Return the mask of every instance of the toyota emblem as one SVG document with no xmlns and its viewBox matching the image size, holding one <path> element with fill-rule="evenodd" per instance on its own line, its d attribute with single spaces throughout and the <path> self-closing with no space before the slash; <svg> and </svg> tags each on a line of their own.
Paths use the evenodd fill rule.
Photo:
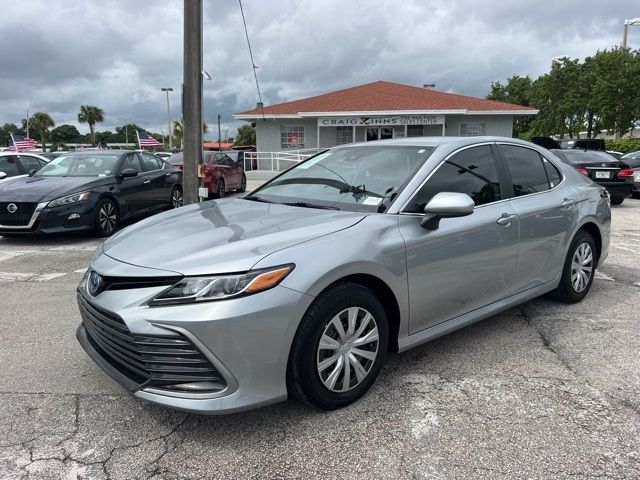
<svg viewBox="0 0 640 480">
<path fill-rule="evenodd" d="M 7 205 L 7 211 L 12 214 L 15 213 L 18 209 L 17 205 L 13 203 L 9 203 L 11 204 Z"/>
<path fill-rule="evenodd" d="M 103 290 L 104 284 L 102 277 L 94 271 L 92 271 L 89 278 L 88 287 L 88 291 L 92 296 L 96 296 Z"/>
</svg>

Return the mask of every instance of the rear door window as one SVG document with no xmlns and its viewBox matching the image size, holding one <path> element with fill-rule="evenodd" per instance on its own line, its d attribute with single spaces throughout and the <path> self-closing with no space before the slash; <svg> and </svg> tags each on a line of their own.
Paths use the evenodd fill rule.
<svg viewBox="0 0 640 480">
<path fill-rule="evenodd" d="M 18 166 L 16 162 L 16 156 L 6 156 L 4 157 L 0 157 L 0 172 L 4 172 L 8 177 L 11 176 L 19 175 L 20 173 Z"/>
<path fill-rule="evenodd" d="M 40 160 L 34 157 L 26 155 L 20 155 L 19 160 L 23 168 L 24 172 L 29 172 L 34 169 L 38 170 L 42 165 Z"/>
<path fill-rule="evenodd" d="M 137 155 L 133 154 L 129 154 L 124 160 L 120 171 L 127 169 L 132 169 L 141 174 L 142 170 L 140 161 Z"/>
<path fill-rule="evenodd" d="M 541 155 L 536 151 L 529 148 L 513 145 L 498 145 L 511 175 L 515 197 L 546 191 L 550 188 L 545 167 L 543 163 Z"/>
<path fill-rule="evenodd" d="M 437 169 L 417 194 L 406 211 L 416 213 L 423 213 L 425 206 L 435 194 L 443 192 L 451 192 L 464 193 L 470 196 L 477 206 L 497 201 L 502 198 L 498 172 L 491 148 L 488 144 L 466 149 L 452 156 Z"/>
</svg>

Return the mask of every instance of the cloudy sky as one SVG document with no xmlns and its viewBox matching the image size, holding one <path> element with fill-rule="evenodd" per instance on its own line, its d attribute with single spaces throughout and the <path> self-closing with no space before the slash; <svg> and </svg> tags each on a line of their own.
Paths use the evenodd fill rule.
<svg viewBox="0 0 640 480">
<path fill-rule="evenodd" d="M 553 57 L 566 55 L 581 58 L 621 42 L 624 18 L 640 17 L 640 3 L 636 0 L 559 0 L 551 6 L 539 0 L 243 0 L 263 97 L 266 105 L 378 80 L 386 80 L 415 85 L 435 82 L 437 90 L 485 96 L 492 82 L 518 73 L 536 76 L 547 71 Z M 0 123 L 18 123 L 28 111 L 48 111 L 57 124 L 75 123 L 80 104 L 93 104 L 103 108 L 107 116 L 99 131 L 131 121 L 159 133 L 166 125 L 166 106 L 162 86 L 175 88 L 171 98 L 173 118 L 180 117 L 180 87 L 182 80 L 183 0 L 0 0 L 0 32 L 3 43 L 0 53 Z M 231 118 L 233 113 L 255 107 L 257 95 L 237 0 L 204 0 L 204 67 L 214 78 L 205 84 L 205 121 L 213 126 L 217 113 L 223 116 L 223 126 L 232 136 L 241 123 Z M 640 27 L 630 27 L 629 46 L 640 48 Z M 86 124 L 79 131 L 88 132 Z"/>
</svg>

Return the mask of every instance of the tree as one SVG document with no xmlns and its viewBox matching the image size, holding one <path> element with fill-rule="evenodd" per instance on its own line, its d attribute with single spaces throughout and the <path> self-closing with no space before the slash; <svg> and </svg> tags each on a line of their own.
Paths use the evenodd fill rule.
<svg viewBox="0 0 640 480">
<path fill-rule="evenodd" d="M 11 146 L 11 134 L 24 134 L 24 130 L 22 130 L 16 125 L 12 123 L 5 123 L 0 129 L 0 146 Z"/>
<path fill-rule="evenodd" d="M 491 90 L 486 99 L 505 102 L 523 106 L 530 106 L 533 80 L 528 76 L 520 76 L 516 75 L 507 79 L 506 86 L 498 82 L 491 83 Z M 513 134 L 516 138 L 521 137 L 530 130 L 533 117 L 529 116 L 514 117 Z M 255 143 L 255 130 L 253 138 Z"/>
<path fill-rule="evenodd" d="M 175 145 L 182 145 L 183 138 L 184 134 L 183 130 L 184 130 L 183 120 L 181 119 L 173 122 L 172 127 L 172 134 L 175 140 Z M 203 134 L 208 132 L 209 128 L 208 123 L 203 123 Z"/>
<path fill-rule="evenodd" d="M 78 143 L 81 139 L 81 135 L 75 126 L 68 124 L 63 124 L 53 129 L 50 134 L 50 138 L 52 142 L 57 143 Z"/>
<path fill-rule="evenodd" d="M 87 123 L 90 129 L 92 146 L 96 147 L 95 128 L 95 124 L 104 121 L 104 111 L 96 106 L 88 105 L 83 105 L 80 107 L 80 111 L 78 115 L 78 121 L 81 123 Z"/>
<path fill-rule="evenodd" d="M 235 145 L 256 145 L 256 132 L 254 127 L 249 124 L 245 124 L 238 128 L 238 132 L 235 138 Z"/>
<path fill-rule="evenodd" d="M 49 128 L 54 126 L 56 124 L 53 120 L 50 115 L 44 112 L 35 112 L 29 119 L 29 128 L 33 131 L 40 136 L 43 151 L 46 151 L 46 142 L 49 132 Z"/>
</svg>

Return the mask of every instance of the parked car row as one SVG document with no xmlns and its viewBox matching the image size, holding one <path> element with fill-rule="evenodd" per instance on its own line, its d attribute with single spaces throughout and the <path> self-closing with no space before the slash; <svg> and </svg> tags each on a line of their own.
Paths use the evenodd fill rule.
<svg viewBox="0 0 640 480">
<path fill-rule="evenodd" d="M 21 153 L 12 157 L 4 153 L 0 157 L 0 172 L 3 164 L 15 167 L 14 172 L 21 174 L 0 182 L 0 236 L 40 233 L 57 233 L 73 231 L 92 230 L 102 237 L 112 235 L 122 221 L 147 215 L 163 210 L 182 206 L 182 171 L 151 153 L 113 150 L 92 150 L 76 152 L 64 152 L 49 161 L 31 154 Z"/>
</svg>

